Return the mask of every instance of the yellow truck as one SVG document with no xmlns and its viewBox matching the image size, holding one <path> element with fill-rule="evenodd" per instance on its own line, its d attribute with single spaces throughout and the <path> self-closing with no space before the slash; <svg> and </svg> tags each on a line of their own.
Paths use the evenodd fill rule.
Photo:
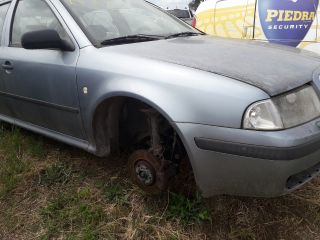
<svg viewBox="0 0 320 240">
<path fill-rule="evenodd" d="M 223 37 L 243 39 L 248 39 L 262 41 L 302 48 L 315 52 L 320 53 L 320 42 L 319 11 L 319 0 L 205 0 L 199 6 L 196 12 L 193 22 L 193 26 L 209 34 Z"/>
</svg>

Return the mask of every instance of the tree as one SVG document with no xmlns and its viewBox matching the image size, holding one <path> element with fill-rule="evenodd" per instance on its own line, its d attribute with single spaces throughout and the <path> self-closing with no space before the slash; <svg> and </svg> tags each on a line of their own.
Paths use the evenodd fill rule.
<svg viewBox="0 0 320 240">
<path fill-rule="evenodd" d="M 189 3 L 189 7 L 190 9 L 193 13 L 196 12 L 197 9 L 201 2 L 201 0 L 193 0 Z"/>
</svg>

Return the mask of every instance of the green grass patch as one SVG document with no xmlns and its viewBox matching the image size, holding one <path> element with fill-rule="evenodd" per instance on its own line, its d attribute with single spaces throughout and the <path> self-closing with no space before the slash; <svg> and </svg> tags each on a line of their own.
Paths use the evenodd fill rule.
<svg viewBox="0 0 320 240">
<path fill-rule="evenodd" d="M 50 201 L 47 207 L 42 210 L 42 220 L 47 231 L 43 237 L 43 239 L 55 239 L 62 236 L 66 239 L 99 239 L 98 225 L 108 220 L 107 216 L 104 212 L 101 206 L 97 206 L 93 201 L 91 192 L 89 188 L 84 188 L 75 193 L 64 193 Z"/>
<path fill-rule="evenodd" d="M 66 184 L 70 179 L 72 173 L 70 168 L 64 164 L 62 163 L 55 163 L 46 169 L 41 171 L 40 173 L 39 180 L 39 184 L 43 186 L 51 187 L 51 186 L 59 184 L 62 185 Z"/>
<path fill-rule="evenodd" d="M 46 147 L 44 144 L 43 138 L 40 136 L 33 136 L 28 138 L 26 149 L 27 152 L 31 157 L 39 159 L 44 159 L 46 156 L 47 152 Z"/>
<path fill-rule="evenodd" d="M 109 202 L 119 205 L 125 205 L 129 203 L 129 196 L 128 189 L 126 185 L 121 183 L 117 181 L 108 181 L 103 187 L 103 191 L 105 196 Z"/>
<path fill-rule="evenodd" d="M 22 149 L 23 141 L 23 137 L 19 130 L 20 129 L 13 128 L 12 131 L 7 131 L 1 128 L 0 133 L 0 145 L 1 153 L 0 158 L 1 156 L 0 167 L 0 199 L 6 196 L 15 189 L 22 176 L 23 171 L 24 173 L 28 168 L 28 162 L 24 158 Z"/>
<path fill-rule="evenodd" d="M 228 234 L 228 238 L 232 240 L 253 240 L 257 239 L 256 236 L 256 234 L 250 229 L 245 228 L 241 227 L 231 227 L 230 233 Z"/>
<path fill-rule="evenodd" d="M 41 138 L 32 137 L 25 136 L 19 128 L 13 127 L 9 125 L 2 124 L 0 130 L 0 198 L 8 196 L 17 186 L 20 181 L 25 176 L 22 176 L 30 170 L 30 161 L 34 160 L 34 158 L 44 158 L 46 154 L 45 147 Z"/>
<path fill-rule="evenodd" d="M 168 208 L 166 213 L 168 218 L 171 219 L 178 219 L 184 224 L 202 223 L 203 222 L 211 221 L 211 217 L 209 212 L 204 203 L 200 195 L 198 194 L 192 199 L 180 194 L 170 193 L 169 203 Z"/>
</svg>

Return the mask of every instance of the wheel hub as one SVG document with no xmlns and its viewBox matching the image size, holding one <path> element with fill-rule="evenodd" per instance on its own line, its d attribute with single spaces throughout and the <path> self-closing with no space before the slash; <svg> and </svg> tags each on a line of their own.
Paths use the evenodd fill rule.
<svg viewBox="0 0 320 240">
<path fill-rule="evenodd" d="M 138 150 L 129 157 L 128 162 L 128 168 L 130 176 L 134 183 L 136 183 L 140 188 L 149 193 L 159 193 L 164 191 L 168 189 L 170 178 L 176 174 L 174 170 L 164 159 L 162 162 L 149 151 L 145 150 Z"/>
<path fill-rule="evenodd" d="M 137 177 L 141 183 L 142 183 L 147 186 L 150 186 L 154 184 L 156 176 L 155 175 L 155 171 L 153 167 L 147 162 L 143 161 L 140 161 L 136 163 L 135 170 Z"/>
</svg>

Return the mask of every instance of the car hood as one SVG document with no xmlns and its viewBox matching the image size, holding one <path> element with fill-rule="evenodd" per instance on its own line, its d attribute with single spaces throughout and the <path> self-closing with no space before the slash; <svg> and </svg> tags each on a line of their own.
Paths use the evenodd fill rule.
<svg viewBox="0 0 320 240">
<path fill-rule="evenodd" d="M 291 90 L 312 81 L 313 77 L 313 73 L 320 65 L 320 58 L 316 54 L 298 49 L 282 46 L 243 40 L 236 40 L 206 36 L 195 36 L 197 37 L 177 38 L 173 39 L 122 45 L 103 48 L 104 50 L 136 57 L 151 59 L 180 65 L 225 76 L 253 85 L 263 90 L 272 96 Z"/>
</svg>

